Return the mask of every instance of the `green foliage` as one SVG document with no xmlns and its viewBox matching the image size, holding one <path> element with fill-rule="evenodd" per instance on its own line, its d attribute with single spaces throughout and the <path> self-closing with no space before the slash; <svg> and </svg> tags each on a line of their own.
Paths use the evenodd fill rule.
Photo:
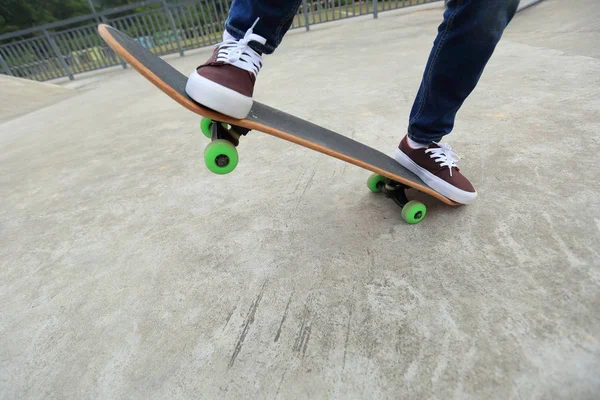
<svg viewBox="0 0 600 400">
<path fill-rule="evenodd" d="M 87 0 L 0 0 L 0 34 L 28 28 L 60 20 L 82 15 L 86 15 L 90 13 L 89 6 Z"/>
</svg>

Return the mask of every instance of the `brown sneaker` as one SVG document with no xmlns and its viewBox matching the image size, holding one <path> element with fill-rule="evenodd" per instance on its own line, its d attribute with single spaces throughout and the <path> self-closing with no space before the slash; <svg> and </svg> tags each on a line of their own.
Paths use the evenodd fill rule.
<svg viewBox="0 0 600 400">
<path fill-rule="evenodd" d="M 450 145 L 446 143 L 441 144 L 435 143 L 426 148 L 416 149 L 411 148 L 405 135 L 400 143 L 395 155 L 395 160 L 418 176 L 429 186 L 436 191 L 450 199 L 462 204 L 467 204 L 473 201 L 477 197 L 477 193 L 469 181 L 460 171 L 457 166 L 459 158 L 451 149 Z"/>
<path fill-rule="evenodd" d="M 197 103 L 221 113 L 232 117 L 241 119 L 247 116 L 253 104 L 252 98 L 256 77 L 262 65 L 262 56 L 247 45 L 253 40 L 264 45 L 267 40 L 251 31 L 258 20 L 252 26 L 241 40 L 237 40 L 225 30 L 223 42 L 217 44 L 215 50 L 210 58 L 190 75 L 186 85 L 186 92 Z"/>
</svg>

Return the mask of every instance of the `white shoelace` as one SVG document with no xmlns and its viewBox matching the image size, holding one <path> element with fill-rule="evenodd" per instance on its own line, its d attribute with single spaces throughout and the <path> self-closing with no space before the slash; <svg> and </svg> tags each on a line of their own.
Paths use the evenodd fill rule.
<svg viewBox="0 0 600 400">
<path fill-rule="evenodd" d="M 238 41 L 232 38 L 227 38 L 215 45 L 218 49 L 216 61 L 224 62 L 253 73 L 256 77 L 262 65 L 262 56 L 248 46 L 251 41 L 255 41 L 264 45 L 267 40 L 259 35 L 253 33 L 253 29 L 260 18 L 257 18 L 253 25 L 246 32 L 243 38 Z"/>
<path fill-rule="evenodd" d="M 442 166 L 447 166 L 450 171 L 450 176 L 452 176 L 452 168 L 457 166 L 459 162 L 460 158 L 457 154 L 453 152 L 450 145 L 446 143 L 441 144 L 433 142 L 441 147 L 437 148 L 428 148 L 424 153 L 433 153 L 429 156 Z"/>
</svg>

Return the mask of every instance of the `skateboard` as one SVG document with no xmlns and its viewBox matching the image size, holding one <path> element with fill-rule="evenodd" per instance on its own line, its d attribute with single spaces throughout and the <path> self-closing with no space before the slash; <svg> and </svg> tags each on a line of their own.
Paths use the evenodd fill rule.
<svg viewBox="0 0 600 400">
<path fill-rule="evenodd" d="M 367 187 L 374 193 L 382 192 L 402 208 L 401 215 L 405 221 L 412 224 L 420 222 L 425 217 L 426 207 L 421 201 L 407 199 L 406 191 L 412 189 L 425 193 L 448 205 L 455 206 L 459 204 L 447 198 L 429 187 L 417 176 L 402 166 L 391 157 L 375 149 L 342 135 L 315 124 L 255 101 L 248 116 L 244 119 L 235 119 L 199 105 L 187 95 L 185 89 L 187 78 L 168 63 L 122 32 L 106 24 L 99 24 L 98 31 L 105 42 L 130 65 L 154 85 L 181 105 L 202 117 L 200 125 L 204 135 L 211 139 L 204 152 L 204 160 L 208 169 L 217 174 L 227 174 L 234 170 L 239 161 L 237 149 L 240 139 L 251 131 L 259 131 L 305 147 L 349 163 L 372 172 L 367 181 Z"/>
</svg>

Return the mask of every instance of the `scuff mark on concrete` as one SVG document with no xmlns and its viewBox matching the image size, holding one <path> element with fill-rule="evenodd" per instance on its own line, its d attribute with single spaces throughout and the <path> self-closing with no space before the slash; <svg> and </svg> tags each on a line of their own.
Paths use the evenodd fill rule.
<svg viewBox="0 0 600 400">
<path fill-rule="evenodd" d="M 252 324 L 253 324 L 255 318 L 256 310 L 257 310 L 263 295 L 266 282 L 262 286 L 260 292 L 256 298 L 252 303 L 249 308 L 249 310 L 242 326 L 242 329 L 230 360 L 228 364 L 228 368 L 232 367 L 237 357 L 241 351 L 246 337 Z"/>
</svg>

